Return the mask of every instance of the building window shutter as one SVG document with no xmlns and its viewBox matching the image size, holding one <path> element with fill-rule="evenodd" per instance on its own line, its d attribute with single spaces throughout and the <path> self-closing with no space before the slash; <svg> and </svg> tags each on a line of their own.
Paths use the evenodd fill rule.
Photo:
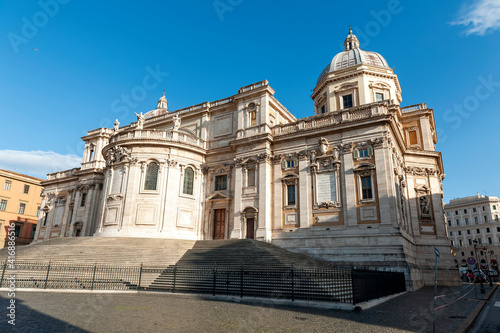
<svg viewBox="0 0 500 333">
<path fill-rule="evenodd" d="M 354 159 L 358 159 L 359 157 L 359 153 L 358 149 L 354 149 L 353 153 Z"/>
<path fill-rule="evenodd" d="M 373 156 L 373 148 L 370 146 L 367 147 L 368 152 L 368 156 L 371 156 L 369 157 Z"/>
<path fill-rule="evenodd" d="M 284 158 L 281 162 L 282 166 L 282 169 L 286 169 L 287 167 L 287 162 Z"/>
</svg>

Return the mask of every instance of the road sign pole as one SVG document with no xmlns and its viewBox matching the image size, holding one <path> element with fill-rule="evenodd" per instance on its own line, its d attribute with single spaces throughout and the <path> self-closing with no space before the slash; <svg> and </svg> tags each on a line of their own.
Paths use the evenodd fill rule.
<svg viewBox="0 0 500 333">
<path fill-rule="evenodd" d="M 433 329 L 433 333 L 437 332 L 436 331 L 436 308 L 437 290 L 437 260 L 440 255 L 439 249 L 435 248 L 435 286 L 434 302 L 433 310 L 434 312 Z"/>
</svg>

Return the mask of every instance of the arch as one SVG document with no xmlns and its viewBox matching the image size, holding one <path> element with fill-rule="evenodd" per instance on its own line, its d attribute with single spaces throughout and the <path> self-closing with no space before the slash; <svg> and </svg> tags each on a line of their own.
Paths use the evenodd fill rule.
<svg viewBox="0 0 500 333">
<path fill-rule="evenodd" d="M 73 236 L 75 237 L 79 237 L 81 234 L 82 229 L 83 225 L 83 223 L 81 222 L 75 222 L 73 229 Z"/>
<path fill-rule="evenodd" d="M 257 224 L 258 210 L 256 207 L 248 206 L 242 211 L 242 215 L 245 227 L 244 228 L 245 234 L 245 238 L 250 239 L 255 239 L 255 236 L 258 223 Z"/>
<path fill-rule="evenodd" d="M 159 169 L 159 165 L 156 161 L 152 161 L 147 165 L 146 170 L 144 185 L 144 190 L 156 191 L 157 189 L 157 185 Z"/>
</svg>

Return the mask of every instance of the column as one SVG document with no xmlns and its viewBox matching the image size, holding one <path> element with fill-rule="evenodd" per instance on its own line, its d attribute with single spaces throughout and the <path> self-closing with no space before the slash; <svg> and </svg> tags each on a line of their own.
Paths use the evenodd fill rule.
<svg viewBox="0 0 500 333">
<path fill-rule="evenodd" d="M 234 191 L 234 213 L 233 228 L 230 234 L 229 238 L 234 239 L 242 239 L 242 228 L 241 224 L 242 220 L 241 211 L 242 210 L 241 203 L 243 187 L 243 171 L 244 171 L 242 163 L 241 165 L 242 158 L 235 158 L 235 177 L 234 182 L 235 180 Z"/>
<path fill-rule="evenodd" d="M 342 162 L 343 171 L 341 175 L 343 174 L 344 181 L 342 183 L 343 190 L 344 214 L 345 218 L 344 223 L 346 225 L 357 225 L 356 197 L 355 175 L 353 170 L 352 143 L 344 143 L 342 146 L 342 154 L 343 164 Z M 342 176 L 341 179 L 342 182 Z"/>
<path fill-rule="evenodd" d="M 312 225 L 312 213 L 311 180 L 307 158 L 307 154 L 299 154 L 299 179 L 298 186 L 299 198 L 299 228 L 310 228 Z"/>
<path fill-rule="evenodd" d="M 271 202 L 271 195 L 272 191 L 271 186 L 271 180 L 272 176 L 271 171 L 270 157 L 267 153 L 259 154 L 259 164 L 258 168 L 259 182 L 259 209 L 257 222 L 258 226 L 256 233 L 256 239 L 264 240 L 270 242 L 272 237 Z"/>
</svg>

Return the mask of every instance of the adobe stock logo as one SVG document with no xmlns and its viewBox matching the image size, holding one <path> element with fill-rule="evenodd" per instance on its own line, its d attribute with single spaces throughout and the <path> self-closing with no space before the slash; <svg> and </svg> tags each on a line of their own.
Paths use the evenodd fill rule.
<svg viewBox="0 0 500 333">
<path fill-rule="evenodd" d="M 37 2 L 41 9 L 33 14 L 30 21 L 25 15 L 21 19 L 22 23 L 21 34 L 10 32 L 6 35 L 16 55 L 19 51 L 19 45 L 26 44 L 38 34 L 39 30 L 47 25 L 49 21 L 49 19 L 55 17 L 59 13 L 60 5 L 66 4 L 71 0 L 47 0 L 45 1 L 41 0 Z"/>
</svg>

